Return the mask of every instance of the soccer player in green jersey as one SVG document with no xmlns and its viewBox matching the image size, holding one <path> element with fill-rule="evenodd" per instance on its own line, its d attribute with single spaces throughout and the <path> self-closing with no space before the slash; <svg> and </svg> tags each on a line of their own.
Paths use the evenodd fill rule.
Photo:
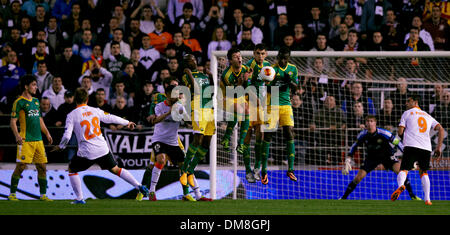
<svg viewBox="0 0 450 235">
<path fill-rule="evenodd" d="M 49 144 L 52 144 L 52 138 L 41 116 L 39 100 L 32 96 L 36 94 L 37 86 L 36 78 L 30 75 L 26 75 L 21 78 L 20 85 L 22 92 L 21 96 L 14 101 L 13 105 L 10 123 L 10 126 L 15 137 L 17 145 L 17 163 L 11 178 L 10 196 L 8 196 L 8 200 L 17 201 L 16 192 L 22 172 L 26 169 L 27 164 L 35 163 L 38 175 L 38 182 L 40 190 L 40 200 L 45 201 L 53 201 L 46 196 L 47 186 L 46 169 L 47 159 L 41 133 L 42 131 L 45 135 Z M 18 129 L 17 122 L 19 120 L 19 127 Z"/>
<path fill-rule="evenodd" d="M 237 91 L 236 88 L 241 87 L 245 89 L 247 85 L 248 79 L 252 73 L 251 69 L 247 66 L 242 64 L 242 57 L 239 49 L 234 47 L 228 51 L 227 56 L 230 66 L 223 71 L 220 82 L 220 87 L 224 95 L 225 105 L 225 110 L 228 111 L 233 110 L 233 120 L 227 122 L 227 127 L 221 143 L 226 151 L 229 151 L 229 143 L 232 132 L 239 119 L 239 116 L 244 116 L 243 122 L 241 120 L 240 134 L 237 148 L 238 152 L 243 153 L 242 147 L 249 125 L 249 114 L 248 103 L 246 102 L 245 95 L 235 92 L 233 97 L 226 93 L 227 88 L 232 88 L 233 91 Z"/>
<path fill-rule="evenodd" d="M 264 87 L 265 83 L 259 76 L 261 69 L 266 66 L 272 66 L 269 62 L 264 59 L 267 57 L 266 45 L 262 44 L 257 44 L 253 52 L 253 58 L 249 60 L 245 65 L 254 71 L 251 77 L 248 81 L 249 86 L 254 86 L 256 93 L 255 92 L 256 99 L 249 98 L 249 111 L 250 115 L 245 117 L 251 117 L 247 134 L 244 140 L 243 151 L 244 164 L 246 169 L 246 178 L 248 182 L 253 183 L 260 180 L 261 156 L 261 150 L 263 139 L 263 134 L 261 130 L 261 126 L 264 122 L 263 113 L 262 100 L 265 96 L 264 91 L 261 95 L 260 87 Z M 253 171 L 251 170 L 250 153 L 250 144 L 253 133 L 254 130 L 256 140 L 254 148 L 255 156 L 255 162 Z"/>
<path fill-rule="evenodd" d="M 212 76 L 208 76 L 197 70 L 197 62 L 195 56 L 191 54 L 186 54 L 183 59 L 185 67 L 184 73 L 181 79 L 185 86 L 189 88 L 191 92 L 191 116 L 192 126 L 194 134 L 194 141 L 189 145 L 183 165 L 181 168 L 181 174 L 180 181 L 183 186 L 187 186 L 188 182 L 193 187 L 199 185 L 195 185 L 194 171 L 199 162 L 204 159 L 208 151 L 210 145 L 211 139 L 215 132 L 215 128 L 213 104 L 212 100 L 213 96 L 212 84 L 213 84 Z M 187 187 L 184 187 L 183 193 L 185 197 L 189 195 L 188 193 Z"/>
<path fill-rule="evenodd" d="M 269 122 L 264 131 L 264 139 L 263 143 L 262 160 L 261 181 L 264 185 L 268 183 L 267 168 L 267 162 L 272 134 L 277 128 L 278 123 L 283 129 L 283 133 L 287 141 L 286 146 L 288 157 L 288 167 L 287 176 L 293 181 L 297 181 L 294 171 L 295 148 L 293 126 L 294 128 L 293 112 L 290 100 L 291 87 L 293 87 L 296 94 L 298 87 L 298 72 L 297 67 L 289 62 L 290 54 L 290 49 L 286 47 L 282 47 L 279 51 L 277 57 L 277 63 L 273 65 L 276 74 L 274 80 L 265 86 L 277 86 L 279 89 L 278 95 L 272 91 L 270 94 L 270 98 L 274 100 L 278 100 L 278 104 L 271 104 L 268 108 Z"/>
</svg>

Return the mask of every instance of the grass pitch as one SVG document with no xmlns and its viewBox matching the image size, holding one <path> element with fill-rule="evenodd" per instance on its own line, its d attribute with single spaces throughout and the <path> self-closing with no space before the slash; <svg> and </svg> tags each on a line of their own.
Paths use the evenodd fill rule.
<svg viewBox="0 0 450 235">
<path fill-rule="evenodd" d="M 43 202 L 35 200 L 26 200 L 15 202 L 4 200 L 0 200 L 0 215 L 450 215 L 450 201 L 433 201 L 433 206 L 426 206 L 423 201 L 400 201 L 392 202 L 388 200 L 269 200 L 219 200 L 211 202 L 189 202 L 173 200 L 165 200 L 153 202 L 144 199 L 140 202 L 133 200 L 105 199 L 96 199 L 94 200 L 87 200 L 87 204 L 83 205 L 73 205 L 67 200 L 56 200 L 52 202 Z"/>
</svg>

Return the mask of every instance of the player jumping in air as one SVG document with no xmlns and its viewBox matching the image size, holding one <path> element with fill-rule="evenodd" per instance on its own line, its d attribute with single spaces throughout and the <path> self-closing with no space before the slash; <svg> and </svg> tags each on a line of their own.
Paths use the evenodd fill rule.
<svg viewBox="0 0 450 235">
<path fill-rule="evenodd" d="M 182 77 L 182 83 L 191 90 L 191 118 L 194 135 L 193 143 L 189 145 L 184 162 L 181 168 L 181 174 L 180 181 L 183 186 L 190 185 L 193 187 L 198 185 L 195 180 L 194 171 L 199 162 L 204 159 L 208 151 L 210 145 L 211 139 L 215 132 L 215 128 L 213 104 L 212 102 L 213 96 L 212 84 L 213 84 L 212 78 L 197 70 L 197 62 L 195 56 L 191 54 L 186 54 L 183 59 L 185 66 L 184 73 Z M 188 194 L 188 190 L 184 190 L 185 198 Z M 200 198 L 201 200 L 205 200 L 207 198 Z"/>
<path fill-rule="evenodd" d="M 26 169 L 27 164 L 34 163 L 36 167 L 38 176 L 38 182 L 40 190 L 40 200 L 45 201 L 53 201 L 46 196 L 47 187 L 46 168 L 47 159 L 41 133 L 42 131 L 44 133 L 49 143 L 52 144 L 52 138 L 41 116 L 40 110 L 39 99 L 32 97 L 35 95 L 37 88 L 36 78 L 30 75 L 26 75 L 21 78 L 20 85 L 21 90 L 23 91 L 21 95 L 13 104 L 10 126 L 16 139 L 17 147 L 17 161 L 15 169 L 11 177 L 10 195 L 8 196 L 8 200 L 17 201 L 16 193 L 22 172 Z M 17 125 L 17 121 L 19 121 L 20 133 Z"/>
<path fill-rule="evenodd" d="M 129 183 L 146 196 L 148 196 L 148 189 L 137 181 L 130 172 L 123 168 L 119 168 L 108 147 L 106 140 L 102 134 L 100 126 L 101 122 L 110 123 L 114 123 L 126 126 L 130 129 L 134 129 L 135 123 L 129 121 L 114 115 L 105 112 L 98 108 L 94 108 L 87 105 L 88 99 L 88 92 L 82 88 L 77 88 L 75 92 L 74 99 L 78 107 L 71 112 L 67 116 L 65 127 L 65 131 L 59 146 L 55 146 L 51 151 L 59 151 L 65 148 L 72 135 L 73 131 L 77 139 L 78 147 L 77 155 L 71 159 L 68 169 L 71 184 L 77 198 L 71 204 L 85 204 L 82 191 L 80 178 L 78 172 L 86 170 L 94 164 L 98 164 L 102 169 L 106 169 L 115 174 Z"/>
<path fill-rule="evenodd" d="M 233 47 L 227 52 L 227 56 L 230 66 L 224 70 L 221 76 L 220 87 L 224 96 L 225 104 L 224 106 L 226 111 L 233 110 L 233 119 L 227 122 L 227 126 L 221 144 L 226 151 L 229 151 L 229 146 L 230 138 L 234 128 L 239 120 L 244 116 L 244 120 L 240 124 L 240 133 L 238 143 L 237 151 L 243 154 L 243 146 L 249 125 L 249 112 L 248 103 L 246 102 L 244 94 L 237 92 L 234 93 L 233 98 L 229 92 L 232 91 L 236 91 L 238 87 L 246 89 L 248 79 L 252 73 L 251 69 L 247 66 L 242 64 L 242 57 L 239 49 Z"/>
<path fill-rule="evenodd" d="M 254 86 L 256 93 L 256 104 L 253 103 L 251 97 L 249 103 L 249 112 L 252 120 L 250 121 L 249 126 L 242 150 L 243 157 L 246 170 L 246 178 L 248 182 L 253 183 L 261 180 L 260 176 L 261 166 L 261 157 L 263 138 L 263 134 L 261 130 L 261 126 L 263 123 L 263 103 L 262 99 L 265 98 L 264 89 L 262 95 L 259 87 L 264 87 L 265 85 L 264 81 L 259 76 L 261 69 L 265 66 L 272 66 L 269 62 L 265 60 L 267 56 L 266 48 L 264 44 L 257 44 L 253 52 L 253 58 L 249 60 L 246 64 L 253 72 L 252 76 L 248 81 L 249 86 Z M 253 133 L 254 130 L 256 140 L 254 148 L 255 156 L 255 162 L 253 172 L 251 168 L 250 153 L 250 144 Z"/>
<path fill-rule="evenodd" d="M 271 138 L 274 131 L 276 131 L 278 124 L 283 127 L 283 133 L 287 141 L 286 148 L 288 155 L 288 168 L 287 175 L 291 181 L 297 181 L 297 178 L 294 173 L 295 146 L 294 141 L 294 134 L 293 129 L 294 125 L 293 112 L 290 99 L 291 86 L 295 89 L 295 93 L 298 89 L 298 72 L 297 67 L 293 64 L 289 63 L 290 53 L 290 49 L 286 47 L 282 47 L 279 51 L 277 57 L 277 63 L 273 65 L 276 75 L 273 81 L 265 85 L 278 87 L 279 91 L 278 94 L 275 93 L 268 88 L 270 99 L 278 100 L 279 104 L 272 104 L 272 100 L 268 106 L 268 114 L 269 118 L 268 125 L 264 131 L 264 136 L 262 156 L 261 182 L 264 184 L 268 184 L 267 167 L 267 161 L 269 153 Z"/>
<path fill-rule="evenodd" d="M 347 175 L 351 169 L 351 158 L 356 151 L 358 146 L 365 145 L 367 149 L 367 155 L 362 166 L 355 177 L 348 185 L 344 194 L 340 199 L 346 199 L 354 190 L 357 186 L 366 176 L 369 173 L 376 168 L 379 164 L 383 165 L 385 169 L 389 169 L 393 171 L 397 174 L 399 173 L 400 165 L 398 159 L 394 156 L 397 144 L 401 151 L 403 151 L 403 146 L 390 131 L 377 127 L 375 115 L 367 115 L 365 118 L 365 123 L 366 129 L 360 132 L 355 143 L 352 145 L 345 162 L 345 166 L 342 171 L 343 175 Z M 414 200 L 422 200 L 414 194 L 412 190 L 411 185 L 408 179 L 406 179 L 405 185 L 411 199 Z M 394 147 L 391 146 L 393 143 Z"/>
<path fill-rule="evenodd" d="M 417 160 L 419 168 L 419 172 L 424 193 L 425 205 L 432 205 L 430 197 L 430 181 L 427 171 L 430 166 L 430 161 L 432 149 L 430 133 L 431 129 L 438 131 L 438 142 L 435 148 L 433 155 L 439 162 L 442 154 L 441 150 L 444 137 L 444 129 L 434 118 L 424 111 L 419 108 L 418 105 L 420 98 L 418 95 L 414 94 L 409 96 L 406 102 L 407 110 L 402 115 L 398 129 L 398 135 L 402 138 L 402 142 L 404 146 L 404 152 L 399 174 L 397 176 L 397 182 L 399 187 L 391 196 L 391 200 L 394 201 L 398 199 L 400 195 L 405 189 L 405 184 L 407 180 L 408 171 L 414 169 L 414 164 Z"/>
</svg>

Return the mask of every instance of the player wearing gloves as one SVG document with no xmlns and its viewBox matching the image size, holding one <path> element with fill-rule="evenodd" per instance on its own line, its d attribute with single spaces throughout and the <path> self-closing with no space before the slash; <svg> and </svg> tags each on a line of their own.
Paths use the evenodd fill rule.
<svg viewBox="0 0 450 235">
<path fill-rule="evenodd" d="M 352 191 L 353 192 L 356 187 L 366 175 L 376 168 L 379 164 L 383 164 L 384 168 L 392 170 L 398 175 L 400 168 L 400 164 L 398 160 L 394 155 L 396 151 L 397 145 L 401 151 L 403 151 L 403 147 L 399 140 L 390 132 L 376 126 L 376 118 L 372 115 L 366 115 L 365 122 L 366 129 L 360 132 L 355 143 L 352 146 L 345 161 L 345 165 L 341 172 L 345 175 L 348 175 L 350 170 L 352 169 L 351 164 L 351 158 L 355 152 L 358 146 L 365 145 L 367 149 L 367 155 L 360 169 L 357 174 L 347 187 L 345 193 L 340 199 L 346 199 Z M 409 180 L 406 178 L 405 186 L 412 200 L 422 200 L 413 193 Z"/>
<path fill-rule="evenodd" d="M 110 123 L 116 123 L 126 126 L 131 129 L 134 129 L 135 123 L 129 121 L 114 115 L 105 112 L 98 108 L 94 108 L 87 105 L 88 99 L 88 92 L 82 88 L 77 88 L 75 92 L 74 99 L 78 107 L 67 115 L 65 127 L 65 131 L 59 146 L 55 146 L 52 151 L 59 151 L 65 148 L 74 131 L 77 139 L 78 147 L 77 155 L 70 161 L 68 169 L 71 184 L 77 198 L 71 204 L 83 204 L 87 203 L 83 199 L 83 194 L 80 179 L 78 173 L 87 169 L 94 164 L 98 164 L 103 169 L 109 170 L 111 173 L 115 174 L 129 183 L 146 196 L 149 194 L 148 189 L 137 181 L 130 172 L 123 168 L 119 168 L 116 162 L 111 154 L 106 141 L 101 131 L 100 126 L 101 122 Z"/>
</svg>

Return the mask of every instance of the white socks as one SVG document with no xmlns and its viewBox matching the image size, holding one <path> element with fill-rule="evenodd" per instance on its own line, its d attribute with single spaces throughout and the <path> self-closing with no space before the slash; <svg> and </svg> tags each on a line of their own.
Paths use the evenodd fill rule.
<svg viewBox="0 0 450 235">
<path fill-rule="evenodd" d="M 403 171 L 403 170 L 399 172 L 397 176 L 397 182 L 399 187 L 400 187 L 405 184 L 404 183 L 406 180 L 408 171 Z"/>
<path fill-rule="evenodd" d="M 427 173 L 423 173 L 421 176 L 422 190 L 423 188 L 424 194 L 424 200 L 426 201 L 430 201 L 430 182 L 429 177 Z"/>
<path fill-rule="evenodd" d="M 156 186 L 159 180 L 162 169 L 164 166 L 163 164 L 162 166 L 159 164 L 155 164 L 154 168 L 153 166 L 151 182 L 149 191 L 151 192 L 155 192 L 156 190 Z"/>
<path fill-rule="evenodd" d="M 83 200 L 83 194 L 81 186 L 81 181 L 79 176 L 78 173 L 69 173 L 69 178 L 74 192 L 76 196 L 76 200 L 81 201 L 79 200 Z"/>
<path fill-rule="evenodd" d="M 193 187 L 192 185 L 191 187 L 194 191 L 196 199 L 197 200 L 199 200 L 202 196 L 201 191 L 200 193 L 200 188 L 196 178 L 194 174 L 194 177 L 193 178 L 195 186 Z"/>
<path fill-rule="evenodd" d="M 121 178 L 125 180 L 127 182 L 132 185 L 137 189 L 142 185 L 133 177 L 133 176 L 130 172 L 123 168 L 120 168 L 120 169 L 117 175 Z"/>
</svg>

